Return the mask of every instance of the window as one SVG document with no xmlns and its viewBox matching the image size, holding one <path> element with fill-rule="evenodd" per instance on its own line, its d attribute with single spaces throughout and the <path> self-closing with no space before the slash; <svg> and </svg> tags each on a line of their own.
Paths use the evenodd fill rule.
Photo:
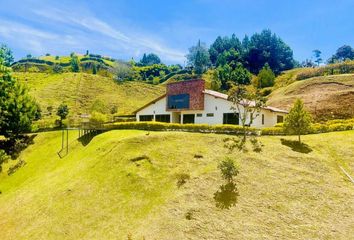
<svg viewBox="0 0 354 240">
<path fill-rule="evenodd" d="M 202 113 L 198 113 L 197 116 L 198 117 L 202 117 L 204 115 Z"/>
<path fill-rule="evenodd" d="M 224 113 L 223 116 L 223 124 L 231 124 L 238 125 L 239 123 L 239 114 L 237 113 Z"/>
<path fill-rule="evenodd" d="M 280 115 L 277 115 L 277 123 L 283 123 L 284 119 L 284 117 Z"/>
<path fill-rule="evenodd" d="M 152 121 L 153 119 L 153 115 L 140 115 L 139 117 L 139 121 Z"/>
<path fill-rule="evenodd" d="M 264 125 L 265 119 L 265 117 L 263 113 L 262 115 L 262 125 Z"/>
<path fill-rule="evenodd" d="M 206 116 L 209 117 L 214 117 L 214 113 L 207 113 Z"/>
<path fill-rule="evenodd" d="M 155 115 L 155 121 L 160 122 L 164 122 L 169 123 L 170 121 L 170 115 L 168 114 L 163 114 L 161 115 Z"/>
<path fill-rule="evenodd" d="M 187 124 L 190 123 L 190 124 L 195 122 L 195 115 L 193 114 L 183 114 L 183 124 Z"/>
<path fill-rule="evenodd" d="M 168 109 L 189 109 L 189 106 L 190 98 L 189 94 L 180 94 L 176 95 L 172 95 L 168 96 Z"/>
</svg>

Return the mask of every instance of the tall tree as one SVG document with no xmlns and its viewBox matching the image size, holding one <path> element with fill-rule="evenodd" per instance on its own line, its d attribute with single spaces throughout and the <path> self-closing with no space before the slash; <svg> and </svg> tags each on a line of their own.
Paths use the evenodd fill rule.
<svg viewBox="0 0 354 240">
<path fill-rule="evenodd" d="M 194 67 L 195 73 L 197 74 L 201 74 L 205 72 L 210 65 L 211 64 L 210 59 L 209 51 L 208 50 L 204 43 L 201 43 L 200 40 L 199 40 L 197 45 L 190 48 L 189 50 L 189 54 L 186 56 L 188 60 L 188 64 Z"/>
<path fill-rule="evenodd" d="M 274 72 L 274 73 L 279 74 L 281 71 L 291 69 L 294 65 L 293 52 L 289 46 L 280 38 L 269 30 L 264 30 L 259 34 L 257 33 L 252 36 L 248 44 L 248 48 L 245 54 L 248 68 L 253 73 L 257 74 L 262 68 L 267 62 L 270 67 Z"/>
<path fill-rule="evenodd" d="M 155 64 L 160 64 L 161 62 L 160 58 L 156 54 L 152 53 L 148 54 L 144 53 L 144 54 L 141 60 L 140 59 L 140 64 L 144 66 L 149 66 Z"/>
<path fill-rule="evenodd" d="M 323 59 L 321 57 L 322 52 L 320 50 L 316 49 L 314 51 L 313 49 L 313 54 L 315 58 L 315 61 L 313 62 L 317 63 L 317 64 L 319 67 L 320 63 L 322 63 Z"/>
<path fill-rule="evenodd" d="M 301 135 L 306 134 L 309 132 L 311 125 L 311 121 L 312 119 L 310 113 L 305 110 L 304 105 L 301 99 L 297 99 L 294 104 L 289 113 L 286 117 L 284 123 L 284 131 L 289 134 L 294 134 L 298 135 L 298 140 L 300 144 L 301 142 Z"/>
</svg>

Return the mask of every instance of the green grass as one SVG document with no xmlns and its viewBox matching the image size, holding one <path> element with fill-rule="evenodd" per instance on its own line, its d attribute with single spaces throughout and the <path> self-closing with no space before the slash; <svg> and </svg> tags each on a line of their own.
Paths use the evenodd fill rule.
<svg viewBox="0 0 354 240">
<path fill-rule="evenodd" d="M 127 239 L 128 234 L 132 234 L 133 239 L 179 239 L 349 239 L 354 235 L 354 195 L 353 186 L 339 168 L 338 164 L 344 167 L 350 174 L 354 175 L 354 131 L 321 134 L 304 136 L 303 140 L 312 151 L 307 154 L 294 151 L 287 146 L 281 144 L 280 137 L 261 137 L 264 146 L 263 153 L 228 153 L 223 146 L 224 135 L 174 132 L 148 132 L 133 130 L 109 131 L 97 136 L 86 146 L 75 140 L 77 132 L 70 132 L 70 154 L 61 160 L 56 153 L 60 147 L 60 132 L 40 133 L 35 139 L 35 143 L 23 152 L 19 157 L 28 163 L 11 176 L 5 176 L 6 169 L 17 161 L 11 161 L 3 167 L 5 171 L 0 175 L 0 219 L 1 239 Z M 228 209 L 217 208 L 214 195 L 224 183 L 216 166 L 225 156 L 230 156 L 236 160 L 240 167 L 240 173 L 237 177 L 237 186 L 239 194 L 236 205 Z M 179 189 L 176 185 L 176 174 L 187 173 L 191 178 Z M 150 159 L 132 163 L 131 159 L 145 155 Z M 195 154 L 201 155 L 203 158 L 194 158 Z M 297 137 L 285 137 L 291 141 Z"/>
<path fill-rule="evenodd" d="M 16 72 L 12 74 L 30 88 L 30 94 L 34 96 L 39 103 L 43 112 L 44 118 L 53 122 L 55 118 L 56 108 L 63 102 L 67 103 L 71 113 L 70 117 L 76 120 L 81 113 L 90 113 L 92 106 L 95 101 L 101 101 L 106 108 L 102 110 L 109 112 L 113 106 L 118 106 L 118 114 L 129 114 L 146 103 L 163 94 L 165 90 L 164 87 L 151 85 L 139 82 L 127 82 L 119 84 L 110 78 L 96 75 L 81 73 L 68 73 L 58 74 L 36 73 L 24 73 Z M 53 107 L 52 115 L 46 110 L 49 106 Z"/>
</svg>

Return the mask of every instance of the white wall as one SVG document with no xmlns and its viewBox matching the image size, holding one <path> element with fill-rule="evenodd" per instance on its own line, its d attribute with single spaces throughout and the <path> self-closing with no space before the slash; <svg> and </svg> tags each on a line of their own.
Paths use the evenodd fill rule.
<svg viewBox="0 0 354 240">
<path fill-rule="evenodd" d="M 215 97 L 205 93 L 204 104 L 204 111 L 181 111 L 181 114 L 195 114 L 195 124 L 223 124 L 223 113 L 232 113 L 235 111 L 231 109 L 233 105 L 233 103 L 224 99 Z M 271 110 L 262 109 L 258 115 L 254 120 L 251 126 L 256 128 L 269 127 L 274 126 L 277 122 L 277 115 L 285 116 L 285 113 L 278 113 L 270 111 Z M 139 121 L 139 116 L 143 115 L 169 114 L 171 121 L 177 121 L 172 116 L 172 112 L 166 111 L 166 97 L 165 97 L 139 111 L 137 114 L 137 121 Z M 212 113 L 215 115 L 212 117 L 207 117 L 207 113 Z M 264 114 L 264 124 L 262 124 L 262 114 Z M 202 117 L 197 117 L 198 112 L 202 114 Z M 249 120 L 246 121 L 249 123 Z"/>
</svg>

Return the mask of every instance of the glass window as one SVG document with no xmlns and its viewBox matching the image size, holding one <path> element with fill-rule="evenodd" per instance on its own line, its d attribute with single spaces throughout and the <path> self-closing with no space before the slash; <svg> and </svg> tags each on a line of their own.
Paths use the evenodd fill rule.
<svg viewBox="0 0 354 240">
<path fill-rule="evenodd" d="M 197 116 L 198 117 L 202 117 L 204 115 L 202 113 L 198 113 Z"/>
<path fill-rule="evenodd" d="M 207 113 L 206 116 L 209 117 L 214 117 L 214 113 Z"/>
<path fill-rule="evenodd" d="M 170 121 L 170 115 L 168 114 L 162 114 L 160 115 L 155 115 L 155 121 L 160 122 L 164 122 L 169 123 Z"/>
<path fill-rule="evenodd" d="M 189 94 L 180 94 L 176 95 L 172 95 L 168 96 L 168 109 L 189 109 L 189 104 L 190 98 Z"/>
<path fill-rule="evenodd" d="M 262 115 L 262 125 L 264 125 L 265 119 L 265 117 L 263 113 Z"/>
<path fill-rule="evenodd" d="M 284 117 L 280 115 L 277 115 L 277 123 L 283 123 L 284 119 Z"/>
<path fill-rule="evenodd" d="M 153 115 L 140 115 L 139 117 L 139 121 L 152 121 L 153 119 Z"/>
<path fill-rule="evenodd" d="M 224 113 L 223 116 L 223 124 L 233 124 L 238 125 L 239 123 L 239 114 L 237 113 Z"/>
</svg>

